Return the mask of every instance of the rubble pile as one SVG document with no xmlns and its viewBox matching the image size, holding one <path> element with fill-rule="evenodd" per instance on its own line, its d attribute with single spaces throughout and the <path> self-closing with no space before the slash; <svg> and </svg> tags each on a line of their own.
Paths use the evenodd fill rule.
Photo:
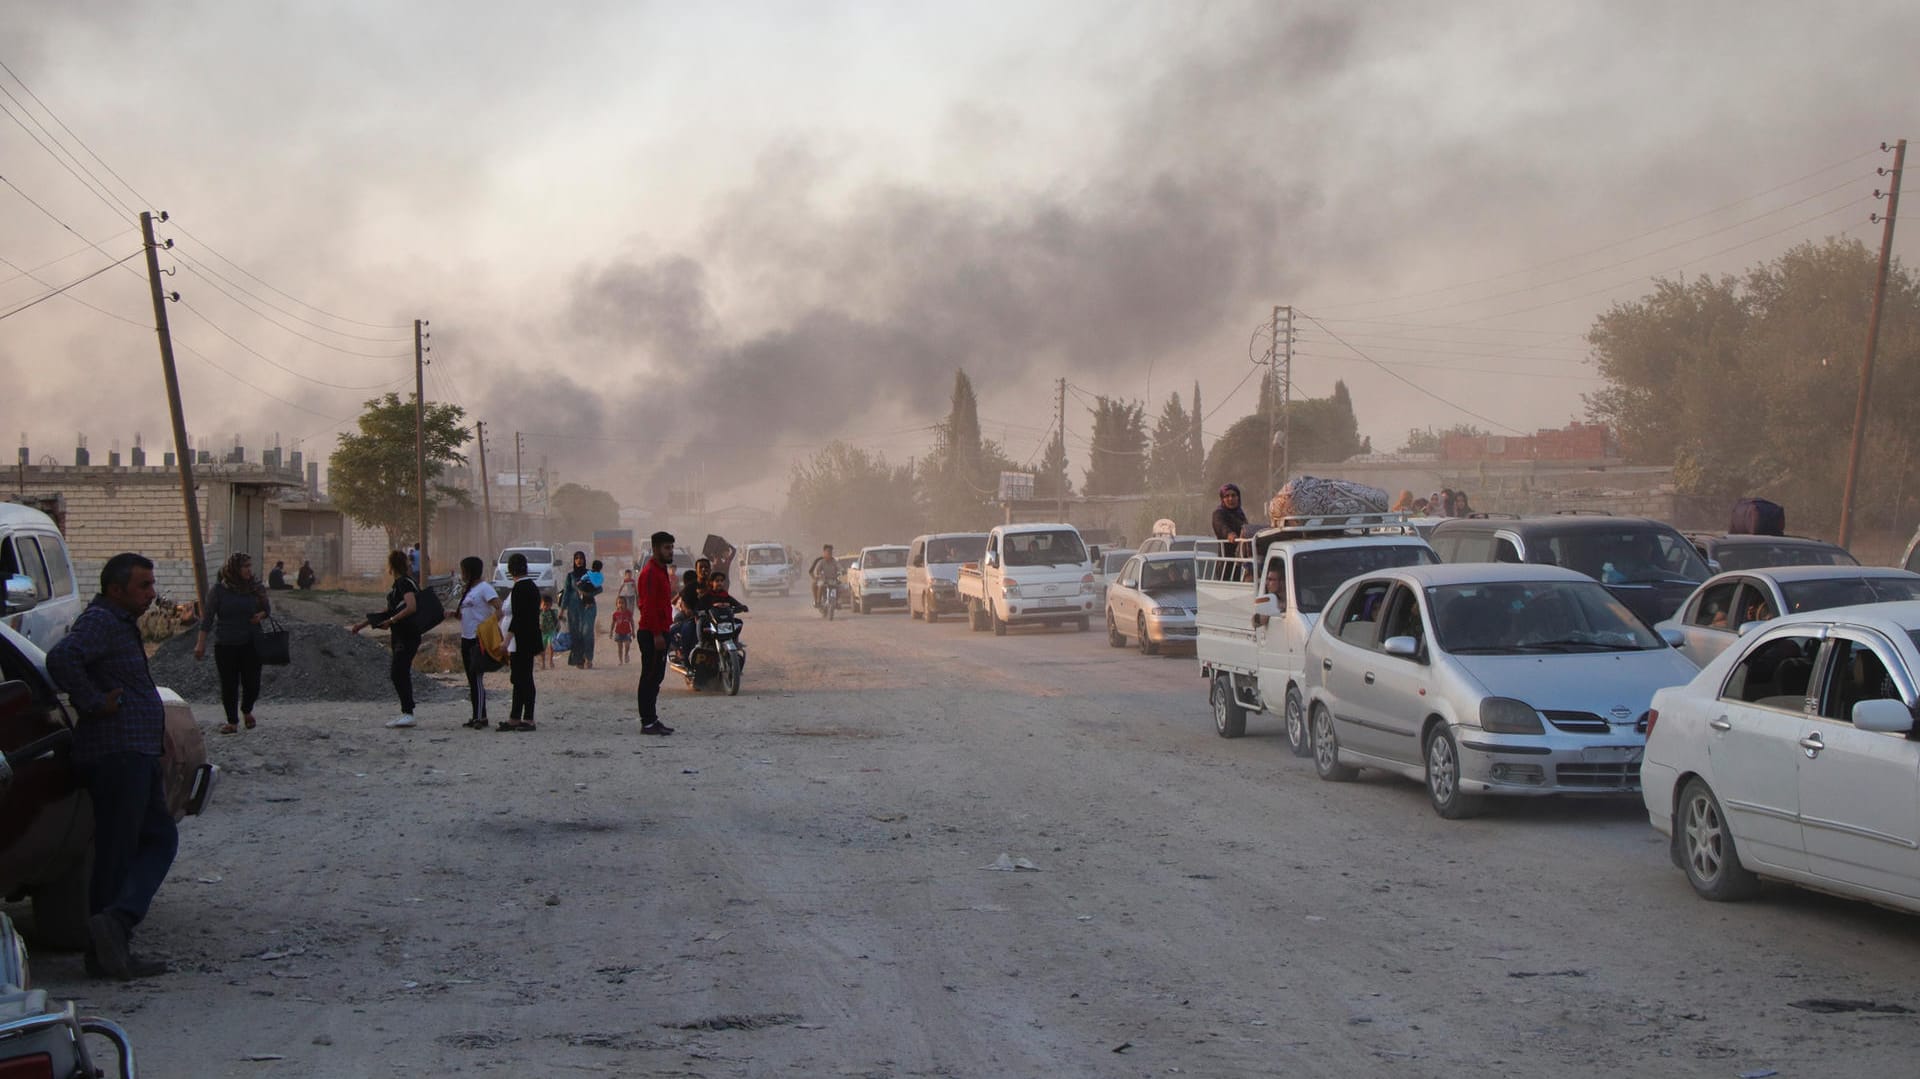
<svg viewBox="0 0 1920 1079">
<path fill-rule="evenodd" d="M 263 668 L 261 700 L 387 701 L 395 695 L 388 676 L 390 654 L 385 634 L 371 632 L 357 638 L 335 623 L 281 622 L 291 634 L 291 665 Z M 205 661 L 196 661 L 192 655 L 196 633 L 183 633 L 162 644 L 149 661 L 157 684 L 170 688 L 192 703 L 219 701 L 219 682 L 211 644 Z M 454 693 L 442 683 L 416 670 L 413 690 L 420 701 L 447 700 Z"/>
</svg>

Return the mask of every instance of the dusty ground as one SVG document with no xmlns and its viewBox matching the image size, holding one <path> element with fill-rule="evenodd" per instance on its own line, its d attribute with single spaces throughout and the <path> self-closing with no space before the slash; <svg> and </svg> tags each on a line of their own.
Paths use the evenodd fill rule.
<svg viewBox="0 0 1920 1079">
<path fill-rule="evenodd" d="M 1415 785 L 1383 779 L 1328 785 L 1286 750 L 1271 719 L 1237 743 L 1215 737 L 1193 661 L 1108 650 L 1100 633 L 992 636 L 885 614 L 821 624 L 800 598 L 754 600 L 745 692 L 732 700 L 666 686 L 663 712 L 680 732 L 666 741 L 638 736 L 631 697 L 636 668 L 541 672 L 539 733 L 463 731 L 463 703 L 424 706 L 419 730 L 385 731 L 385 704 L 262 704 L 259 731 L 208 741 L 229 773 L 213 814 L 186 824 L 180 861 L 138 943 L 176 962 L 176 974 L 127 987 L 83 980 L 77 956 L 36 956 L 41 983 L 129 1026 L 151 1075 L 277 1077 L 419 1074 L 752 1076 L 1571 1075 L 1913 1075 L 1920 1015 L 1808 1010 L 1820 998 L 1919 1009 L 1920 919 L 1786 889 L 1734 907 L 1695 899 L 1632 803 L 1513 804 L 1471 823 L 1438 821 Z M 983 870 L 1003 852 L 1038 865 L 1038 873 Z"/>
</svg>

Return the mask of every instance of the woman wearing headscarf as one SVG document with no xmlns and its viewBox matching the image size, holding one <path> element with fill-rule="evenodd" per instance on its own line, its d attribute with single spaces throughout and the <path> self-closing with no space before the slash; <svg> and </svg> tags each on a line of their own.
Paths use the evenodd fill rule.
<svg viewBox="0 0 1920 1079">
<path fill-rule="evenodd" d="M 247 730 L 257 726 L 253 710 L 259 696 L 262 666 L 255 644 L 260 624 L 271 614 L 267 591 L 254 576 L 251 555 L 235 551 L 224 564 L 206 598 L 201 626 L 194 648 L 195 660 L 203 660 L 211 635 L 226 721 L 219 731 L 224 734 L 236 734 L 243 719 Z"/>
<path fill-rule="evenodd" d="M 591 669 L 596 635 L 597 605 L 595 598 L 602 589 L 594 582 L 584 551 L 576 551 L 573 556 L 573 567 L 566 579 L 562 592 L 562 602 L 566 613 L 571 644 L 568 661 L 570 666 Z"/>
<path fill-rule="evenodd" d="M 1226 483 L 1220 489 L 1220 503 L 1212 513 L 1212 527 L 1215 538 L 1221 541 L 1235 541 L 1248 538 L 1248 519 L 1241 505 L 1241 490 L 1236 484 Z"/>
</svg>

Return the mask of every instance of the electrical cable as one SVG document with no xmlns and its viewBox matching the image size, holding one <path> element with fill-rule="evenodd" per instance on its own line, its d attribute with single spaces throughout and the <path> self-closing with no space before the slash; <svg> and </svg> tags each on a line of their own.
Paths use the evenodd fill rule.
<svg viewBox="0 0 1920 1079">
<path fill-rule="evenodd" d="M 393 384 L 393 379 L 373 384 L 342 384 L 328 381 L 304 374 L 273 359 L 240 339 L 185 300 L 181 300 L 179 305 L 197 316 L 209 327 L 248 353 L 276 368 L 297 378 L 323 386 L 340 390 L 361 391 L 379 388 Z M 404 353 L 389 358 L 404 358 Z"/>
<path fill-rule="evenodd" d="M 1484 415 L 1448 399 L 1422 386 L 1377 360 L 1343 338 L 1316 318 L 1297 309 L 1295 314 L 1313 322 L 1347 349 L 1392 377 L 1434 400 L 1464 414 L 1516 434 L 1525 434 L 1517 428 Z"/>
<path fill-rule="evenodd" d="M 364 335 L 333 329 L 280 307 L 235 283 L 176 247 L 172 251 L 186 266 L 188 270 L 255 314 L 291 333 L 330 347 L 336 347 L 319 341 L 283 324 L 252 307 L 228 290 L 230 288 L 279 313 L 318 330 L 354 340 L 384 343 L 403 343 L 409 339 L 405 336 L 378 336 Z M 336 349 L 350 354 L 360 354 L 342 349 Z"/>
<path fill-rule="evenodd" d="M 0 321 L 25 311 L 78 285 L 94 278 L 133 258 L 138 257 L 145 251 L 143 250 L 134 252 L 115 262 L 101 267 L 71 282 L 53 289 L 34 299 L 0 314 Z"/>
<path fill-rule="evenodd" d="M 127 317 L 106 309 L 73 295 L 62 293 L 63 298 L 121 322 L 149 331 L 155 329 L 151 324 Z M 45 287 L 50 288 L 55 287 L 37 276 L 35 271 L 22 271 L 22 275 L 26 276 Z M 0 262 L 20 271 L 20 266 L 0 255 Z"/>
<path fill-rule="evenodd" d="M 35 274 L 95 249 L 95 245 L 89 243 L 87 247 L 75 250 L 66 255 L 55 258 L 28 269 L 0 255 L 0 262 L 14 269 L 16 273 L 6 279 L 0 279 L 0 285 L 5 285 L 24 276 L 39 281 Z M 102 242 L 110 242 L 129 230 L 123 230 L 123 233 L 108 237 Z M 44 286 L 46 282 L 39 282 Z"/>
</svg>

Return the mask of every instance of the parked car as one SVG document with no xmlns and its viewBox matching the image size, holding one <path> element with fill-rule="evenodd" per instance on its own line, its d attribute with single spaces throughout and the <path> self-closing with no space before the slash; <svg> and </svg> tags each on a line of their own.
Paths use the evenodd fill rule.
<svg viewBox="0 0 1920 1079">
<path fill-rule="evenodd" d="M 1138 552 L 1130 549 L 1101 551 L 1096 568 L 1095 597 L 1104 609 L 1105 597 L 1110 586 L 1130 558 Z"/>
<path fill-rule="evenodd" d="M 570 567 L 570 560 L 564 559 L 560 548 L 535 545 L 515 545 L 503 549 L 497 558 L 492 584 L 504 594 L 511 587 L 512 581 L 507 572 L 508 559 L 516 553 L 524 555 L 528 564 L 529 575 L 535 582 L 543 596 L 554 596 L 557 582 L 563 581 Z"/>
<path fill-rule="evenodd" d="M 1056 625 L 1071 622 L 1082 632 L 1090 628 L 1095 582 L 1094 565 L 1075 526 L 1064 523 L 1021 523 L 992 528 L 981 561 L 960 567 L 957 589 L 968 602 L 970 628 L 977 631 L 991 628 L 996 635 L 1004 635 L 1012 624 Z"/>
<path fill-rule="evenodd" d="M 1483 514 L 1445 520 L 1428 537 L 1441 561 L 1451 563 L 1524 563 L 1568 567 L 1600 582 L 1649 626 L 1668 618 L 1711 573 L 1688 539 L 1670 525 L 1649 519 L 1590 514 L 1568 513 L 1529 517 Z"/>
<path fill-rule="evenodd" d="M 838 608 L 852 608 L 852 591 L 848 586 L 850 576 L 858 561 L 858 555 L 842 555 L 836 557 L 835 561 L 839 568 Z"/>
<path fill-rule="evenodd" d="M 1106 589 L 1105 616 L 1109 645 L 1118 648 L 1126 647 L 1130 635 L 1143 654 L 1152 655 L 1168 648 L 1185 648 L 1193 646 L 1196 630 L 1195 559 L 1193 553 L 1171 552 L 1137 553 L 1125 564 L 1115 582 Z"/>
<path fill-rule="evenodd" d="M 75 722 L 46 672 L 44 651 L 11 628 L 0 626 L 0 749 L 10 757 L 10 766 L 0 767 L 0 899 L 32 901 L 37 939 L 54 948 L 77 950 L 87 945 L 87 892 L 93 829 L 90 803 L 67 754 L 62 736 Z M 189 706 L 171 690 L 161 689 L 165 718 L 165 756 L 166 796 L 176 818 L 200 812 L 207 803 L 219 770 L 206 760 L 203 738 Z M 45 751 L 22 751 L 49 738 L 56 744 Z"/>
<path fill-rule="evenodd" d="M 942 614 L 964 612 L 967 604 L 957 591 L 957 576 L 961 564 L 979 561 L 985 549 L 987 533 L 936 533 L 916 537 L 910 545 L 907 567 L 908 608 L 910 617 L 920 617 L 930 623 L 937 622 Z"/>
<path fill-rule="evenodd" d="M 742 597 L 758 592 L 778 592 L 783 596 L 789 594 L 795 578 L 795 567 L 787 548 L 780 544 L 769 542 L 749 542 L 736 558 L 737 569 L 734 575 L 740 585 Z"/>
<path fill-rule="evenodd" d="M 53 519 L 38 509 L 0 501 L 0 586 L 5 586 L 0 601 L 0 621 L 44 649 L 52 648 L 68 631 L 86 603 L 64 539 Z"/>
<path fill-rule="evenodd" d="M 1920 913 L 1920 740 L 1915 739 L 1915 708 L 1920 705 L 1920 602 L 1900 602 L 1784 616 L 1741 638 L 1687 683 L 1656 693 L 1643 773 L 1643 798 L 1651 825 L 1670 840 L 1670 854 L 1698 895 L 1711 900 L 1735 900 L 1754 894 L 1759 878 L 1771 878 Z"/>
<path fill-rule="evenodd" d="M 1198 653 L 1217 732 L 1224 739 L 1244 736 L 1248 712 L 1281 715 L 1290 749 L 1299 757 L 1311 753 L 1305 705 L 1306 641 L 1326 604 L 1349 578 L 1393 568 L 1436 563 L 1434 552 L 1401 514 L 1367 514 L 1334 518 L 1291 518 L 1256 533 L 1252 543 L 1222 557 L 1203 553 L 1196 558 L 1198 580 Z"/>
<path fill-rule="evenodd" d="M 1733 643 L 1747 627 L 1788 614 L 1875 603 L 1920 600 L 1920 574 L 1894 569 L 1874 569 L 1848 565 L 1786 567 L 1722 573 L 1706 581 L 1673 616 L 1655 627 L 1665 637 L 1681 641 L 1675 646 L 1698 666 L 1704 666 Z"/>
<path fill-rule="evenodd" d="M 1637 791 L 1649 704 L 1656 690 L 1689 680 L 1694 668 L 1598 582 L 1567 568 L 1527 565 L 1456 564 L 1412 567 L 1367 574 L 1343 585 L 1314 629 L 1306 647 L 1309 718 L 1317 773 L 1328 781 L 1350 780 L 1360 766 L 1376 768 L 1424 782 L 1431 805 L 1445 819 L 1468 817 L 1483 808 L 1485 795 L 1530 795 Z"/>
<path fill-rule="evenodd" d="M 1793 566 L 1858 566 L 1858 561 L 1846 549 L 1824 541 L 1804 537 L 1690 532 L 1685 534 L 1714 572 Z"/>
<path fill-rule="evenodd" d="M 879 606 L 905 606 L 907 602 L 907 562 L 909 547 L 902 545 L 878 545 L 862 548 L 848 573 L 848 589 L 851 604 L 859 613 L 868 614 Z"/>
</svg>

